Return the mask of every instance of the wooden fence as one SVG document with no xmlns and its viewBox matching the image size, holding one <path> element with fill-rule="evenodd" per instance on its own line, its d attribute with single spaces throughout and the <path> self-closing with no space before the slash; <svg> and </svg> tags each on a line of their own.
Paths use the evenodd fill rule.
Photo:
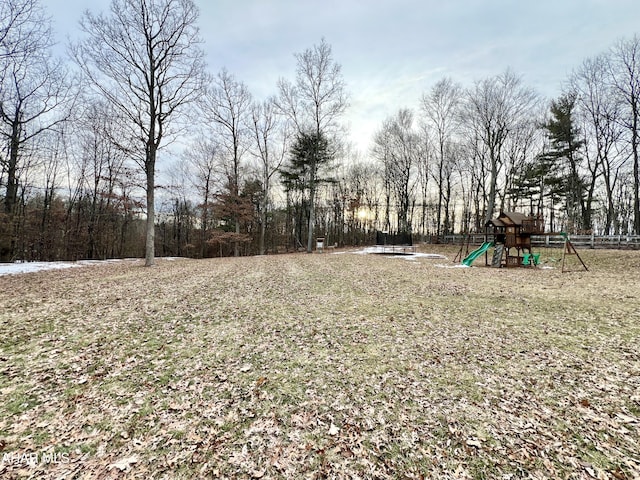
<svg viewBox="0 0 640 480">
<path fill-rule="evenodd" d="M 589 248 L 593 249 L 597 248 L 618 249 L 640 249 L 640 235 L 570 235 L 569 237 L 573 245 L 577 248 Z M 533 235 L 531 238 L 532 242 L 532 246 L 543 247 L 554 247 L 561 248 L 564 244 L 564 238 L 560 235 Z M 467 236 L 458 234 L 441 237 L 441 243 L 455 244 L 459 245 L 463 243 L 467 243 Z M 470 245 L 481 245 L 485 240 L 484 234 L 471 234 L 468 240 Z"/>
</svg>

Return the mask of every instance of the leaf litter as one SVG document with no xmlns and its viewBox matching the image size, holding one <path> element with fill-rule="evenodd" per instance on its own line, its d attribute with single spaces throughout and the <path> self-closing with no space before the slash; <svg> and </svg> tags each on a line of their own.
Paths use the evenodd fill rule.
<svg viewBox="0 0 640 480">
<path fill-rule="evenodd" d="M 591 271 L 562 274 L 556 269 L 441 269 L 427 256 L 416 259 L 410 266 L 376 255 L 287 255 L 232 259 L 160 261 L 157 267 L 145 269 L 137 262 L 0 277 L 0 321 L 4 332 L 0 342 L 0 477 L 5 478 L 495 478 L 638 479 L 640 474 L 640 299 L 640 251 L 586 251 L 583 255 Z M 453 258 L 453 248 L 423 248 Z"/>
</svg>

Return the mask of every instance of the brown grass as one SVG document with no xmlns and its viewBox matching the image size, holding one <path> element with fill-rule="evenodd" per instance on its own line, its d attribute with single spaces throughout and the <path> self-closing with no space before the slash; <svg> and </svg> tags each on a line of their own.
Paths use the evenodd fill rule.
<svg viewBox="0 0 640 480">
<path fill-rule="evenodd" d="M 559 251 L 547 250 L 541 256 L 552 269 L 441 268 L 451 261 L 340 254 L 288 255 L 232 259 L 159 261 L 158 266 L 147 270 L 136 261 L 0 278 L 0 451 L 1 478 L 576 478 L 640 479 L 640 251 L 579 251 L 591 270 L 563 274 L 558 270 Z M 424 251 L 455 255 L 455 248 L 423 247 Z"/>
</svg>

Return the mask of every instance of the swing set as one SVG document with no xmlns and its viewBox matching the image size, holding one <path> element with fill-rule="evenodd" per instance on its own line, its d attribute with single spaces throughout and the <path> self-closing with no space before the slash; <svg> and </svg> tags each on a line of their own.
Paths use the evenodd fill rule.
<svg viewBox="0 0 640 480">
<path fill-rule="evenodd" d="M 561 235 L 564 241 L 562 260 L 562 272 L 574 271 L 569 269 L 567 260 L 569 256 L 576 256 L 584 270 L 588 271 L 588 268 L 578 253 L 565 232 L 557 233 L 545 233 L 542 216 L 526 215 L 516 212 L 500 212 L 499 216 L 489 221 L 485 226 L 484 243 L 478 248 L 469 253 L 469 245 L 472 237 L 468 233 L 463 237 L 460 249 L 455 257 L 454 262 L 461 262 L 469 267 L 478 258 L 484 254 L 485 260 L 485 265 L 498 268 L 503 267 L 537 267 L 540 263 L 541 252 L 532 252 L 531 235 Z M 488 253 L 490 247 L 495 248 L 490 262 Z M 466 250 L 463 258 L 463 252 L 466 243 Z"/>
</svg>

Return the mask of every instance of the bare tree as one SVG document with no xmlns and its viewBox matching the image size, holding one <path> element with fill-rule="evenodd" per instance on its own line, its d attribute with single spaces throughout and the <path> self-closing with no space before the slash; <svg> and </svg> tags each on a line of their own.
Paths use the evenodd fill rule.
<svg viewBox="0 0 640 480">
<path fill-rule="evenodd" d="M 595 181 L 598 175 L 602 175 L 606 195 L 605 220 L 604 230 L 605 234 L 611 233 L 611 227 L 618 233 L 617 219 L 615 212 L 616 208 L 614 199 L 616 184 L 619 178 L 619 171 L 623 164 L 624 156 L 619 155 L 617 147 L 622 136 L 623 128 L 621 124 L 621 103 L 616 97 L 611 85 L 609 74 L 608 56 L 602 55 L 587 59 L 571 75 L 570 80 L 572 89 L 577 93 L 578 106 L 585 123 L 587 151 L 594 150 L 594 154 L 588 157 L 590 165 L 591 157 L 595 155 L 593 167 L 589 167 L 592 174 L 590 193 L 595 187 Z"/>
<path fill-rule="evenodd" d="M 472 144 L 469 142 L 461 142 L 459 145 L 461 156 L 455 167 L 459 181 L 459 187 L 461 198 L 462 207 L 461 216 L 461 232 L 468 233 L 471 231 L 472 223 L 472 214 L 473 210 L 472 205 L 474 198 L 475 177 L 474 173 L 474 156 Z"/>
<path fill-rule="evenodd" d="M 363 161 L 356 155 L 353 161 L 347 164 L 346 179 L 350 194 L 350 201 L 354 203 L 351 208 L 355 230 L 352 235 L 357 245 L 360 240 L 366 241 L 378 227 L 380 201 L 380 185 L 381 187 L 379 167 L 374 163 Z M 362 231 L 362 238 L 359 238 L 359 231 Z"/>
<path fill-rule="evenodd" d="M 6 160 L 7 188 L 5 199 L 5 212 L 11 214 L 16 201 L 18 182 L 16 172 L 21 149 L 35 137 L 63 122 L 67 114 L 61 110 L 57 116 L 55 111 L 60 109 L 69 92 L 65 76 L 60 63 L 52 64 L 42 58 L 26 58 L 14 62 L 6 69 L 2 84 L 0 107 L 0 121 L 3 127 L 0 132 L 7 141 L 9 153 Z"/>
<path fill-rule="evenodd" d="M 49 19 L 44 10 L 35 0 L 8 0 L 0 9 L 0 109 L 0 136 L 7 141 L 7 158 L 0 158 L 3 172 L 6 172 L 6 191 L 4 199 L 4 211 L 10 219 L 14 216 L 19 184 L 19 162 L 24 148 L 40 135 L 54 128 L 67 118 L 67 111 L 63 108 L 70 95 L 70 88 L 66 72 L 60 60 L 51 57 L 52 38 Z M 9 256 L 12 249 L 10 245 Z"/>
<path fill-rule="evenodd" d="M 490 167 L 488 200 L 485 217 L 485 223 L 493 216 L 496 204 L 498 181 L 499 175 L 504 165 L 504 148 L 507 141 L 520 126 L 524 122 L 532 121 L 531 114 L 535 107 L 538 100 L 536 93 L 522 84 L 521 79 L 508 69 L 503 74 L 476 82 L 474 87 L 468 91 L 465 109 L 465 121 L 469 122 L 481 141 L 488 156 L 487 160 Z"/>
<path fill-rule="evenodd" d="M 505 183 L 505 187 L 501 195 L 499 192 L 501 210 L 509 209 L 510 210 L 518 207 L 522 207 L 521 203 L 526 199 L 519 194 L 523 193 L 515 187 L 514 182 L 523 166 L 531 163 L 534 159 L 535 155 L 539 153 L 543 139 L 542 131 L 539 126 L 542 121 L 543 115 L 542 111 L 539 112 L 534 109 L 530 113 L 530 121 L 525 121 L 521 122 L 516 126 L 507 140 L 504 147 L 505 168 L 506 174 Z M 540 212 L 534 211 L 532 199 L 529 198 L 530 213 L 535 214 Z"/>
<path fill-rule="evenodd" d="M 640 117 L 640 36 L 636 35 L 628 40 L 620 40 L 612 49 L 610 55 L 610 66 L 612 86 L 626 107 L 624 114 L 620 117 L 623 125 L 629 132 L 631 153 L 633 161 L 633 233 L 640 233 Z"/>
<path fill-rule="evenodd" d="M 331 47 L 323 38 L 321 43 L 296 55 L 297 63 L 296 82 L 292 83 L 281 79 L 279 83 L 280 94 L 278 100 L 278 108 L 294 123 L 298 136 L 309 136 L 316 139 L 330 139 L 334 142 L 337 128 L 337 121 L 344 112 L 347 106 L 347 99 L 340 65 L 333 58 Z M 315 220 L 316 179 L 310 177 L 309 190 L 309 203 L 307 253 L 312 251 Z"/>
<path fill-rule="evenodd" d="M 424 94 L 422 98 L 422 109 L 425 121 L 433 139 L 436 160 L 432 174 L 438 188 L 438 200 L 436 214 L 436 235 L 440 236 L 443 226 L 442 216 L 444 207 L 445 211 L 444 224 L 444 231 L 448 234 L 449 227 L 448 208 L 449 210 L 450 195 L 446 195 L 446 189 L 450 191 L 451 177 L 455 167 L 454 163 L 455 157 L 452 152 L 456 151 L 453 145 L 453 135 L 458 127 L 463 90 L 461 86 L 455 83 L 449 78 L 445 78 L 436 83 L 428 94 Z"/>
<path fill-rule="evenodd" d="M 213 221 L 213 200 L 215 195 L 221 187 L 220 180 L 223 175 L 222 149 L 215 140 L 201 137 L 184 152 L 186 167 L 190 172 L 191 185 L 197 193 L 199 201 L 196 208 L 200 211 L 200 256 L 205 258 L 208 238 Z"/>
<path fill-rule="evenodd" d="M 426 235 L 430 230 L 430 224 L 428 217 L 432 206 L 430 200 L 430 189 L 433 164 L 432 160 L 434 149 L 430 131 L 426 124 L 422 122 L 420 129 L 421 140 L 423 144 L 423 154 L 419 159 L 417 167 L 418 173 L 418 181 L 420 188 L 421 199 L 420 200 L 420 231 L 422 235 Z"/>
<path fill-rule="evenodd" d="M 79 121 L 78 142 L 79 159 L 78 172 L 79 182 L 76 194 L 69 197 L 69 210 L 73 203 L 83 198 L 88 202 L 87 234 L 86 257 L 91 258 L 106 258 L 108 254 L 108 229 L 113 212 L 118 210 L 117 185 L 122 180 L 125 164 L 125 156 L 110 139 L 118 137 L 118 123 L 114 121 L 114 112 L 110 105 L 99 101 L 87 103 Z"/>
<path fill-rule="evenodd" d="M 415 173 L 420 158 L 424 153 L 422 149 L 423 144 L 419 135 L 414 128 L 414 119 L 412 111 L 408 109 L 400 109 L 395 116 L 388 118 L 374 138 L 373 155 L 383 163 L 385 182 L 388 182 L 388 197 L 387 204 L 394 200 L 398 232 L 407 233 L 411 232 L 412 224 L 412 208 L 415 204 L 414 191 L 416 186 Z"/>
<path fill-rule="evenodd" d="M 236 237 L 240 238 L 240 216 L 241 204 L 240 199 L 242 159 L 249 146 L 251 135 L 249 130 L 252 101 L 252 97 L 246 85 L 238 80 L 224 68 L 215 78 L 213 86 L 207 93 L 204 100 L 204 106 L 205 116 L 212 122 L 216 132 L 221 141 L 221 146 L 225 149 L 228 162 L 226 175 L 228 192 L 226 196 L 227 208 L 233 219 Z M 237 239 L 234 243 L 234 255 L 239 257 L 239 242 Z"/>
<path fill-rule="evenodd" d="M 72 46 L 72 56 L 97 92 L 116 108 L 126 121 L 127 135 L 118 144 L 135 159 L 143 169 L 146 179 L 146 200 L 147 206 L 145 263 L 148 267 L 154 264 L 155 174 L 158 151 L 175 131 L 170 131 L 187 105 L 194 101 L 202 89 L 205 77 L 203 71 L 203 54 L 196 24 L 199 12 L 192 0 L 112 0 L 109 15 L 85 12 L 80 25 L 86 36 L 81 42 Z"/>
<path fill-rule="evenodd" d="M 287 144 L 289 135 L 287 127 L 280 117 L 277 111 L 274 97 L 260 103 L 255 103 L 252 109 L 251 120 L 251 129 L 254 140 L 254 156 L 258 159 L 261 185 L 262 189 L 260 211 L 260 220 L 261 226 L 259 244 L 259 255 L 265 255 L 265 243 L 268 215 L 271 204 L 271 190 L 273 178 L 281 166 L 287 151 Z"/>
</svg>

